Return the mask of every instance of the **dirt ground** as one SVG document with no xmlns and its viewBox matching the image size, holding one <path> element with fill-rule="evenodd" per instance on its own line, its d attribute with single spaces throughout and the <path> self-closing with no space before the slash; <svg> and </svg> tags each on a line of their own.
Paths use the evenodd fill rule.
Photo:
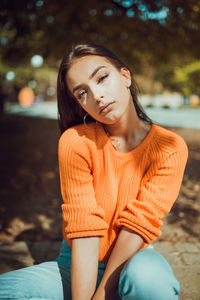
<svg viewBox="0 0 200 300">
<path fill-rule="evenodd" d="M 21 241 L 59 241 L 62 239 L 61 226 L 61 210 L 60 206 L 62 202 L 60 191 L 59 180 L 57 154 L 57 144 L 59 137 L 59 133 L 57 121 L 53 120 L 20 116 L 7 115 L 0 118 L 0 231 L 0 241 L 4 242 Z M 164 219 L 164 224 L 162 228 L 163 233 L 159 239 L 165 241 L 174 243 L 175 241 L 199 242 L 200 220 L 200 130 L 179 128 L 169 128 L 183 137 L 188 145 L 189 149 L 189 157 L 182 185 L 179 196 L 171 211 Z"/>
</svg>

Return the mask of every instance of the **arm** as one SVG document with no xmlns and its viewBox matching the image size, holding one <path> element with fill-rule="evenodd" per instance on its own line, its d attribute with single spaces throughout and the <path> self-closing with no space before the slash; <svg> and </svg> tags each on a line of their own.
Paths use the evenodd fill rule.
<svg viewBox="0 0 200 300">
<path fill-rule="evenodd" d="M 184 142 L 180 149 L 175 152 L 162 161 L 159 167 L 155 168 L 154 166 L 149 170 L 141 183 L 140 191 L 136 199 L 132 199 L 118 217 L 117 225 L 122 228 L 114 248 L 109 259 L 107 267 L 101 283 L 93 299 L 96 300 L 111 299 L 111 295 L 116 291 L 120 273 L 126 261 L 138 251 L 141 247 L 143 242 L 151 243 L 153 241 L 160 235 L 160 230 L 159 228 L 162 224 L 162 219 L 164 215 L 168 213 L 177 197 L 180 187 L 188 154 L 187 147 Z"/>
<path fill-rule="evenodd" d="M 160 228 L 163 224 L 163 218 L 171 209 L 178 196 L 185 168 L 188 153 L 186 145 L 183 143 L 181 146 L 177 147 L 177 150 L 161 160 L 157 164 L 152 163 L 152 165 L 146 173 L 141 182 L 140 188 L 137 197 L 130 200 L 119 214 L 116 225 L 120 227 L 123 226 L 132 230 L 142 236 L 146 243 L 150 244 L 158 238 L 161 234 Z"/>
<path fill-rule="evenodd" d="M 94 293 L 96 286 L 99 252 L 99 237 L 104 235 L 108 225 L 105 220 L 105 211 L 100 207 L 96 201 L 93 183 L 92 167 L 92 163 L 88 148 L 84 143 L 75 129 L 69 129 L 60 137 L 58 150 L 60 179 L 61 187 L 61 191 L 64 203 L 62 204 L 63 228 L 63 233 L 65 240 L 72 241 L 71 245 L 72 249 L 72 262 L 71 266 L 72 288 L 72 294 L 73 300 L 90 300 Z"/>
<path fill-rule="evenodd" d="M 59 149 L 59 167 L 61 191 L 64 204 L 62 204 L 63 228 L 63 233 L 65 240 L 77 238 L 100 236 L 104 236 L 108 225 L 105 220 L 105 211 L 100 207 L 96 201 L 93 183 L 92 166 L 92 162 L 86 145 L 82 141 L 78 134 L 69 129 L 60 137 L 58 151 Z"/>
<path fill-rule="evenodd" d="M 100 284 L 92 300 L 98 300 L 111 299 L 117 290 L 120 273 L 123 267 L 127 260 L 133 256 L 141 247 L 144 241 L 139 235 L 130 230 L 126 228 L 122 228 L 112 252 L 109 259 L 107 266 Z"/>
<path fill-rule="evenodd" d="M 95 291 L 97 279 L 98 266 L 99 248 L 99 237 L 90 237 L 88 238 L 78 238 L 72 240 L 72 252 L 71 271 L 72 293 L 72 300 L 90 300 L 92 297 Z"/>
</svg>

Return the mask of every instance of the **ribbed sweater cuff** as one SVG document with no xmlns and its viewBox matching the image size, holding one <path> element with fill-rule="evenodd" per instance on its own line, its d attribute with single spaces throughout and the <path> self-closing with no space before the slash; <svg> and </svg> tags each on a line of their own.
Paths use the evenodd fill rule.
<svg viewBox="0 0 200 300">
<path fill-rule="evenodd" d="M 105 236 L 106 229 L 104 230 L 89 230 L 73 232 L 66 232 L 64 233 L 67 239 L 77 238 L 88 237 L 101 237 Z"/>
<path fill-rule="evenodd" d="M 159 228 L 155 228 L 156 234 L 155 232 L 151 232 L 147 229 L 148 227 L 145 228 L 141 226 L 134 223 L 127 219 L 122 217 L 117 220 L 117 226 L 119 227 L 123 227 L 123 226 L 128 228 L 139 234 L 141 236 L 142 236 L 145 241 L 146 242 L 150 244 L 151 243 L 157 239 L 161 234 L 161 230 Z"/>
<path fill-rule="evenodd" d="M 64 229 L 67 238 L 73 238 L 91 236 L 104 236 L 106 231 L 108 227 L 108 225 L 104 219 L 105 215 L 105 214 L 102 208 L 98 206 L 96 207 L 79 206 L 63 204 L 62 207 L 63 219 L 66 225 Z"/>
</svg>

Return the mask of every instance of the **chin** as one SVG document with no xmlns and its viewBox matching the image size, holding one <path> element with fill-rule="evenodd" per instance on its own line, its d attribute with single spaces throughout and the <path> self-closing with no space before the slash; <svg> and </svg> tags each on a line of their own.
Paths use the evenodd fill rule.
<svg viewBox="0 0 200 300">
<path fill-rule="evenodd" d="M 112 125 L 116 123 L 120 118 L 118 117 L 114 117 L 110 118 L 112 117 L 108 118 L 110 117 L 106 118 L 103 120 L 101 122 L 108 125 Z"/>
</svg>

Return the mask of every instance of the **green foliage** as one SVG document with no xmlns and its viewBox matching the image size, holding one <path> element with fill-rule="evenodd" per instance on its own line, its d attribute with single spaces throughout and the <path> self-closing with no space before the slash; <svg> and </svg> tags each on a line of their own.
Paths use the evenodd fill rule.
<svg viewBox="0 0 200 300">
<path fill-rule="evenodd" d="M 0 53 L 5 69 L 16 69 L 16 84 L 20 85 L 36 75 L 35 71 L 30 65 L 30 58 L 35 54 L 42 55 L 45 61 L 45 69 L 58 68 L 59 62 L 66 51 L 74 42 L 86 41 L 104 45 L 114 51 L 126 64 L 131 66 L 134 73 L 145 76 L 151 74 L 153 80 L 160 80 L 165 87 L 179 90 L 187 94 L 192 90 L 196 91 L 195 86 L 191 87 L 193 75 L 187 80 L 188 91 L 185 87 L 185 81 L 180 81 L 175 74 L 178 68 L 182 69 L 185 64 L 189 65 L 199 59 L 200 47 L 199 33 L 200 29 L 200 2 L 196 0 L 187 1 L 183 0 L 154 0 L 150 1 L 144 0 L 127 1 L 105 0 L 81 0 L 67 1 L 45 0 L 41 1 L 25 0 L 18 1 L 10 0 L 0 0 L 0 29 L 1 33 L 0 40 L 1 45 Z M 46 73 L 44 81 L 48 79 Z"/>
<path fill-rule="evenodd" d="M 44 91 L 44 87 L 48 87 L 51 77 L 52 72 L 52 68 L 48 68 L 47 66 L 40 68 L 35 68 L 30 66 L 30 64 L 26 65 L 22 64 L 18 66 L 11 67 L 6 64 L 4 64 L 1 59 L 0 64 L 1 74 L 0 87 L 5 90 L 6 82 L 6 76 L 7 72 L 12 71 L 15 73 L 15 77 L 13 81 L 10 82 L 14 84 L 16 90 L 22 89 L 20 88 L 28 86 L 30 81 L 35 80 L 37 84 L 33 89 L 36 94 L 40 93 Z"/>
<path fill-rule="evenodd" d="M 183 67 L 179 67 L 175 68 L 174 73 L 174 83 L 180 88 L 183 93 L 184 94 L 188 96 L 192 94 L 195 94 L 200 95 L 200 84 L 199 86 L 200 78 L 200 61 L 198 60 Z"/>
</svg>

